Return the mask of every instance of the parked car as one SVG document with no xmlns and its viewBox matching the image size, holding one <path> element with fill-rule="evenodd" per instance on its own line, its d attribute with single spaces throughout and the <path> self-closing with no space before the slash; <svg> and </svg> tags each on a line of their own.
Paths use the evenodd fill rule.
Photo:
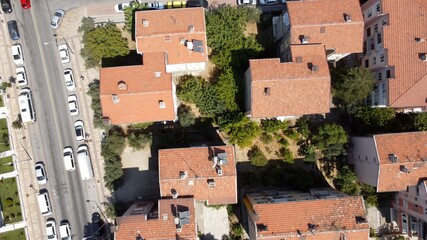
<svg viewBox="0 0 427 240">
<path fill-rule="evenodd" d="M 66 220 L 62 220 L 59 227 L 59 232 L 61 240 L 71 240 L 71 231 L 69 222 Z"/>
<path fill-rule="evenodd" d="M 65 16 L 65 14 L 66 14 L 64 10 L 60 9 L 56 10 L 51 20 L 51 27 L 54 29 L 58 28 L 62 20 Z"/>
<path fill-rule="evenodd" d="M 52 240 L 57 240 L 56 223 L 54 219 L 52 218 L 51 218 L 47 220 L 46 225 L 46 229 L 47 239 Z"/>
<path fill-rule="evenodd" d="M 209 5 L 207 1 L 208 0 L 190 0 L 186 2 L 186 6 L 187 8 L 192 7 L 203 7 L 207 9 Z"/>
<path fill-rule="evenodd" d="M 31 1 L 29 0 L 21 0 L 21 5 L 23 9 L 29 9 L 31 6 Z"/>
<path fill-rule="evenodd" d="M 35 166 L 35 171 L 38 184 L 42 185 L 47 183 L 47 179 L 46 174 L 45 167 L 43 162 L 37 162 Z"/>
<path fill-rule="evenodd" d="M 20 44 L 14 44 L 12 47 L 12 52 L 13 60 L 16 65 L 23 65 L 24 63 L 24 57 L 22 52 L 22 48 Z"/>
<path fill-rule="evenodd" d="M 171 2 L 167 2 L 167 7 L 168 9 L 173 8 L 185 8 L 186 6 L 186 1 L 169 1 Z"/>
<path fill-rule="evenodd" d="M 63 64 L 68 63 L 70 62 L 70 58 L 69 54 L 68 45 L 64 43 L 65 44 L 62 44 L 58 46 L 60 55 L 61 61 Z"/>
<path fill-rule="evenodd" d="M 21 67 L 17 67 L 16 69 L 16 73 L 17 79 L 16 77 L 17 83 L 20 86 L 24 86 L 28 85 L 28 81 L 27 80 L 25 68 L 22 65 Z"/>
<path fill-rule="evenodd" d="M 76 89 L 75 84 L 74 77 L 72 69 L 68 68 L 66 69 L 65 69 L 63 73 L 64 75 L 65 82 L 67 90 L 70 91 L 74 91 Z"/>
<path fill-rule="evenodd" d="M 65 168 L 65 170 L 69 171 L 73 171 L 77 168 L 75 168 L 75 163 L 73 155 L 73 151 L 72 147 L 65 147 L 63 151 L 63 157 Z"/>
<path fill-rule="evenodd" d="M 68 103 L 69 109 L 71 116 L 75 116 L 78 115 L 79 111 L 78 112 L 77 97 L 76 95 L 71 95 L 69 96 L 68 97 Z"/>
<path fill-rule="evenodd" d="M 277 0 L 260 0 L 260 4 L 263 5 L 277 4 Z"/>
<path fill-rule="evenodd" d="M 74 125 L 75 129 L 76 136 L 76 140 L 79 141 L 79 142 L 84 140 L 85 138 L 85 134 L 84 125 L 83 121 L 79 120 L 77 120 Z"/>
<path fill-rule="evenodd" d="M 132 2 L 128 2 L 124 3 L 120 3 L 115 5 L 114 8 L 115 12 L 118 13 L 123 13 L 125 8 L 126 8 L 130 7 L 131 3 Z"/>
<path fill-rule="evenodd" d="M 2 10 L 4 13 L 10 13 L 12 12 L 12 8 L 11 5 L 10 0 L 0 0 L 1 4 Z"/>
<path fill-rule="evenodd" d="M 20 39 L 20 36 L 17 24 L 18 23 L 14 20 L 12 20 L 7 22 L 8 29 L 10 36 L 11 39 L 16 41 Z"/>
<path fill-rule="evenodd" d="M 256 5 L 257 3 L 257 1 L 255 0 L 237 0 L 237 4 L 240 5 Z"/>
<path fill-rule="evenodd" d="M 161 2 L 149 2 L 145 3 L 145 5 L 146 9 L 151 10 L 159 10 L 164 9 L 164 4 Z"/>
</svg>

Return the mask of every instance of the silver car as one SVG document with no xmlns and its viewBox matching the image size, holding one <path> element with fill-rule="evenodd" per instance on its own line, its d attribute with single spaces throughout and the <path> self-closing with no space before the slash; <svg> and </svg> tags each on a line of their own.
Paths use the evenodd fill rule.
<svg viewBox="0 0 427 240">
<path fill-rule="evenodd" d="M 70 91 L 74 91 L 76 88 L 75 84 L 74 77 L 72 69 L 68 68 L 66 69 L 65 69 L 63 73 L 64 75 L 65 82 L 67 90 Z"/>
<path fill-rule="evenodd" d="M 51 20 L 51 26 L 53 29 L 57 29 L 59 26 L 61 22 L 63 17 L 65 17 L 65 11 L 61 9 L 57 9 L 59 10 L 56 10 Z"/>
<path fill-rule="evenodd" d="M 84 141 L 85 137 L 85 134 L 84 125 L 83 121 L 79 120 L 77 120 L 74 125 L 75 129 L 76 136 L 76 140 L 80 142 L 80 141 Z"/>
<path fill-rule="evenodd" d="M 69 96 L 68 97 L 68 101 L 69 109 L 71 116 L 75 116 L 78 115 L 79 111 L 78 112 L 77 97 L 76 95 L 71 95 Z"/>
<path fill-rule="evenodd" d="M 37 162 L 35 166 L 35 171 L 38 184 L 42 185 L 47 183 L 47 179 L 46 174 L 45 167 L 43 162 Z"/>
</svg>

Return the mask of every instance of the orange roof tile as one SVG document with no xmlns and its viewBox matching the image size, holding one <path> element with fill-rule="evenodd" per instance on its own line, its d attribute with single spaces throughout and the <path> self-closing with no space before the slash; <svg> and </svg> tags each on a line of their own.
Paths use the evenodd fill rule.
<svg viewBox="0 0 427 240">
<path fill-rule="evenodd" d="M 374 135 L 375 142 L 380 165 L 377 187 L 377 192 L 383 192 L 400 191 L 405 190 L 408 186 L 417 185 L 420 178 L 423 178 L 427 176 L 427 132 L 408 132 L 404 133 L 398 133 Z M 389 153 L 397 156 L 398 160 L 395 164 L 389 160 Z M 409 171 L 409 173 L 401 172 L 401 166 L 405 166 Z"/>
<path fill-rule="evenodd" d="M 388 0 L 382 1 L 382 9 L 384 13 L 389 15 L 389 25 L 385 25 L 383 29 L 384 34 L 383 41 L 384 47 L 388 53 L 388 66 L 395 66 L 394 73 L 394 79 L 390 79 L 388 92 L 389 96 L 389 105 L 392 107 L 418 107 L 422 106 L 427 107 L 427 62 L 420 61 L 418 54 L 427 52 L 427 40 L 418 44 L 415 40 L 416 37 L 423 38 L 427 38 L 427 29 L 426 25 L 427 19 L 427 5 L 425 0 L 415 0 L 408 4 L 403 0 Z"/>
<path fill-rule="evenodd" d="M 184 8 L 182 9 L 169 9 L 154 11 L 139 11 L 135 13 L 135 33 L 138 53 L 155 52 L 161 51 L 166 53 L 166 65 L 174 64 L 208 62 L 207 45 L 205 27 L 204 8 Z M 197 40 L 202 41 L 203 47 L 203 52 L 198 52 L 188 49 L 182 42 L 184 39 L 188 41 Z M 143 21 L 146 23 L 144 27 Z"/>
<path fill-rule="evenodd" d="M 301 44 L 300 36 L 309 36 L 309 43 L 320 43 L 324 44 L 326 49 L 335 49 L 335 53 L 357 53 L 363 51 L 363 42 L 364 22 L 359 2 L 358 0 L 307 0 L 303 1 L 287 1 L 287 5 L 291 29 L 291 35 L 290 44 Z M 344 18 L 344 14 L 351 16 L 351 22 L 346 22 Z"/>
<path fill-rule="evenodd" d="M 124 216 L 116 218 L 117 224 L 117 230 L 115 233 L 115 240 L 124 240 L 135 239 L 138 234 L 145 240 L 156 240 L 179 239 L 196 239 L 197 235 L 195 219 L 195 204 L 193 198 L 181 198 L 177 199 L 163 199 L 158 201 L 158 216 L 154 219 L 145 220 L 145 214 Z M 187 210 L 190 212 L 190 223 L 182 226 L 181 232 L 177 232 L 175 220 L 178 211 L 184 211 Z M 163 220 L 164 215 L 167 216 L 167 220 Z"/>
<path fill-rule="evenodd" d="M 253 204 L 253 208 L 258 217 L 258 219 L 255 224 L 262 224 L 268 228 L 264 231 L 258 231 L 258 239 L 300 239 L 297 232 L 299 230 L 306 239 L 327 240 L 338 239 L 342 233 L 350 240 L 368 239 L 369 233 L 369 225 L 366 223 L 357 223 L 356 217 L 366 218 L 365 208 L 363 198 L 359 196 L 349 196 L 345 197 L 339 197 L 331 199 L 323 199 L 305 200 L 289 202 Z M 308 223 L 316 225 L 315 235 L 312 234 L 308 227 Z"/>
<path fill-rule="evenodd" d="M 307 114 L 320 114 L 329 112 L 330 106 L 330 78 L 329 69 L 323 45 L 291 45 L 292 62 L 285 62 L 281 63 L 279 59 L 264 59 L 250 60 L 249 64 L 249 68 L 251 80 L 251 114 L 253 118 L 264 118 L 282 116 L 297 116 Z M 317 67 L 317 71 L 311 71 L 308 66 L 310 62 Z M 269 94 L 265 93 L 267 87 L 269 90 Z"/>
<path fill-rule="evenodd" d="M 119 67 L 101 68 L 100 73 L 100 97 L 103 117 L 109 117 L 112 124 L 125 124 L 143 122 L 170 121 L 176 119 L 175 112 L 174 92 L 171 74 L 165 72 L 164 57 L 164 53 L 152 53 L 148 54 L 144 54 L 144 65 Z M 125 88 L 120 90 L 119 86 L 119 82 L 124 82 Z M 163 101 L 166 107 L 160 108 L 159 101 Z M 119 100 L 117 104 L 113 100 L 114 93 Z"/>
<path fill-rule="evenodd" d="M 237 181 L 235 161 L 235 154 L 233 146 L 215 146 L 211 147 L 197 147 L 174 149 L 163 149 L 159 150 L 159 177 L 161 197 L 172 197 L 171 189 L 175 189 L 179 196 L 193 196 L 198 201 L 208 201 L 209 204 L 233 204 L 237 203 Z M 223 175 L 219 176 L 214 167 L 213 156 L 219 153 L 223 153 L 227 153 L 228 164 L 221 165 Z M 215 183 L 214 187 L 209 186 L 208 179 L 214 179 Z M 188 176 L 183 179 L 180 178 L 180 172 L 184 172 Z"/>
</svg>

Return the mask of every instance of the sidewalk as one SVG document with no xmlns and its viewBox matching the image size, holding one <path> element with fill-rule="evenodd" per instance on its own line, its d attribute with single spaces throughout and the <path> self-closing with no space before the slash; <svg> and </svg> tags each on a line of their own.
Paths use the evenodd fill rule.
<svg viewBox="0 0 427 240">
<path fill-rule="evenodd" d="M 2 233 L 10 231 L 17 230 L 15 229 L 25 228 L 27 225 L 25 221 L 20 221 L 22 222 L 19 222 L 11 224 L 7 224 L 0 228 L 0 233 Z"/>
<path fill-rule="evenodd" d="M 14 171 L 2 174 L 0 174 L 0 180 L 4 179 L 11 178 L 18 176 L 18 173 L 15 169 Z"/>
</svg>

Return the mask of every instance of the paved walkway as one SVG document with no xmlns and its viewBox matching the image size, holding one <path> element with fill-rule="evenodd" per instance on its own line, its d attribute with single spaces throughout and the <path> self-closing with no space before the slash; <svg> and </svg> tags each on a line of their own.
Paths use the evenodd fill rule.
<svg viewBox="0 0 427 240">
<path fill-rule="evenodd" d="M 2 119 L 6 118 L 8 114 L 7 109 L 6 107 L 0 107 L 0 119 Z"/>
<path fill-rule="evenodd" d="M 9 150 L 7 151 L 1 152 L 0 154 L 0 158 L 3 158 L 13 155 L 13 150 Z"/>
<path fill-rule="evenodd" d="M 2 233 L 15 230 L 18 229 L 25 228 L 27 225 L 28 224 L 24 221 L 19 222 L 10 224 L 6 224 L 6 225 L 0 228 L 0 233 Z"/>
<path fill-rule="evenodd" d="M 0 179 L 4 179 L 11 178 L 18 176 L 18 172 L 15 170 L 14 171 L 2 174 L 0 174 Z"/>
</svg>

